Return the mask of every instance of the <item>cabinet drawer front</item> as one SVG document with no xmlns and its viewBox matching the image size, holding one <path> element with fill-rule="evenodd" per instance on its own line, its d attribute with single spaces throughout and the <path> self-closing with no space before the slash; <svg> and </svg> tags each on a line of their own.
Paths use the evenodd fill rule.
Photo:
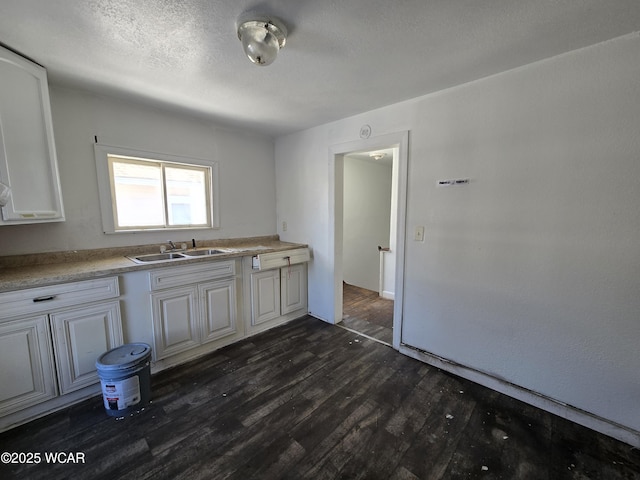
<svg viewBox="0 0 640 480">
<path fill-rule="evenodd" d="M 104 278 L 70 283 L 54 285 L 11 292 L 0 293 L 0 320 L 25 314 L 48 312 L 54 309 L 119 297 L 118 277 Z"/>
<path fill-rule="evenodd" d="M 208 280 L 226 277 L 235 275 L 235 261 L 215 261 L 200 263 L 195 265 L 178 267 L 164 268 L 150 272 L 150 287 L 152 291 L 168 288 L 182 286 Z"/>
<path fill-rule="evenodd" d="M 295 249 L 256 255 L 253 262 L 253 269 L 264 270 L 283 267 L 296 264 L 308 262 L 310 259 L 310 252 L 308 248 L 298 248 L 300 249 Z"/>
</svg>

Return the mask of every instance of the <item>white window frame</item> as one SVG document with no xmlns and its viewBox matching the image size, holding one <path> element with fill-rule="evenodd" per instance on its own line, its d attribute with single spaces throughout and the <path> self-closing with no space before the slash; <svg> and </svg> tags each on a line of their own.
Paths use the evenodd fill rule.
<svg viewBox="0 0 640 480">
<path fill-rule="evenodd" d="M 214 161 L 138 150 L 95 143 L 94 149 L 97 172 L 98 188 L 103 228 L 104 233 L 109 234 L 150 232 L 157 231 L 175 231 L 213 229 L 220 229 L 219 216 L 219 173 L 218 162 Z M 127 157 L 131 157 L 135 159 L 154 161 L 211 168 L 211 173 L 209 197 L 210 207 L 210 226 L 175 226 L 171 225 L 163 227 L 122 229 L 117 229 L 115 223 L 115 199 L 112 194 L 108 155 Z"/>
</svg>

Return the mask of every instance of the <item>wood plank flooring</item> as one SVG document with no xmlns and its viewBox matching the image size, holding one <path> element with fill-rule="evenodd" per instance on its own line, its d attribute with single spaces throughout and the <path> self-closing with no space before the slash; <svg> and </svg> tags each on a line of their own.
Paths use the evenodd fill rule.
<svg viewBox="0 0 640 480">
<path fill-rule="evenodd" d="M 377 292 L 366 289 L 345 283 L 343 285 L 343 319 L 340 325 L 349 329 L 362 333 L 392 346 L 393 336 L 393 315 L 394 301 L 381 298 Z"/>
<path fill-rule="evenodd" d="M 0 479 L 112 479 L 430 479 L 594 479 L 611 480 L 640 478 L 640 451 L 631 447 L 397 353 L 389 347 L 310 317 L 305 317 L 220 350 L 198 360 L 152 376 L 152 403 L 140 412 L 119 420 L 105 415 L 100 396 L 0 435 L 0 452 L 83 452 L 86 461 L 75 464 L 0 464 Z"/>
</svg>

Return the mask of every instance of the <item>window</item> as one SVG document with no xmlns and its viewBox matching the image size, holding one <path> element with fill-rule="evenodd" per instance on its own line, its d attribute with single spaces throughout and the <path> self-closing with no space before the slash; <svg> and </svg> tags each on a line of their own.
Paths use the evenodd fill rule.
<svg viewBox="0 0 640 480">
<path fill-rule="evenodd" d="M 131 232 L 155 230 L 168 230 L 218 227 L 217 202 L 212 201 L 218 188 L 214 188 L 214 180 L 217 180 L 217 163 L 171 156 L 134 151 L 101 145 L 95 146 L 102 214 L 105 233 Z"/>
</svg>

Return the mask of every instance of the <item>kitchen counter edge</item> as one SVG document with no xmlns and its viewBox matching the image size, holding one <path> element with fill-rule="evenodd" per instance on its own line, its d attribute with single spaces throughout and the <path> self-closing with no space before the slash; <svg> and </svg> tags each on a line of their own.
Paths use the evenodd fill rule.
<svg viewBox="0 0 640 480">
<path fill-rule="evenodd" d="M 103 277 L 129 272 L 208 262 L 254 255 L 297 248 L 307 248 L 308 245 L 269 239 L 256 242 L 252 245 L 247 245 L 245 240 L 241 240 L 237 243 L 230 242 L 202 245 L 209 247 L 213 246 L 239 250 L 213 256 L 196 257 L 150 264 L 137 264 L 123 254 L 127 247 L 120 247 L 113 249 L 113 255 L 104 254 L 104 250 L 100 250 L 101 254 L 94 256 L 85 254 L 77 261 L 66 260 L 60 263 L 39 264 L 4 267 L 0 267 L 0 293 L 11 291 Z M 141 247 L 131 247 L 132 253 L 139 254 Z"/>
</svg>

